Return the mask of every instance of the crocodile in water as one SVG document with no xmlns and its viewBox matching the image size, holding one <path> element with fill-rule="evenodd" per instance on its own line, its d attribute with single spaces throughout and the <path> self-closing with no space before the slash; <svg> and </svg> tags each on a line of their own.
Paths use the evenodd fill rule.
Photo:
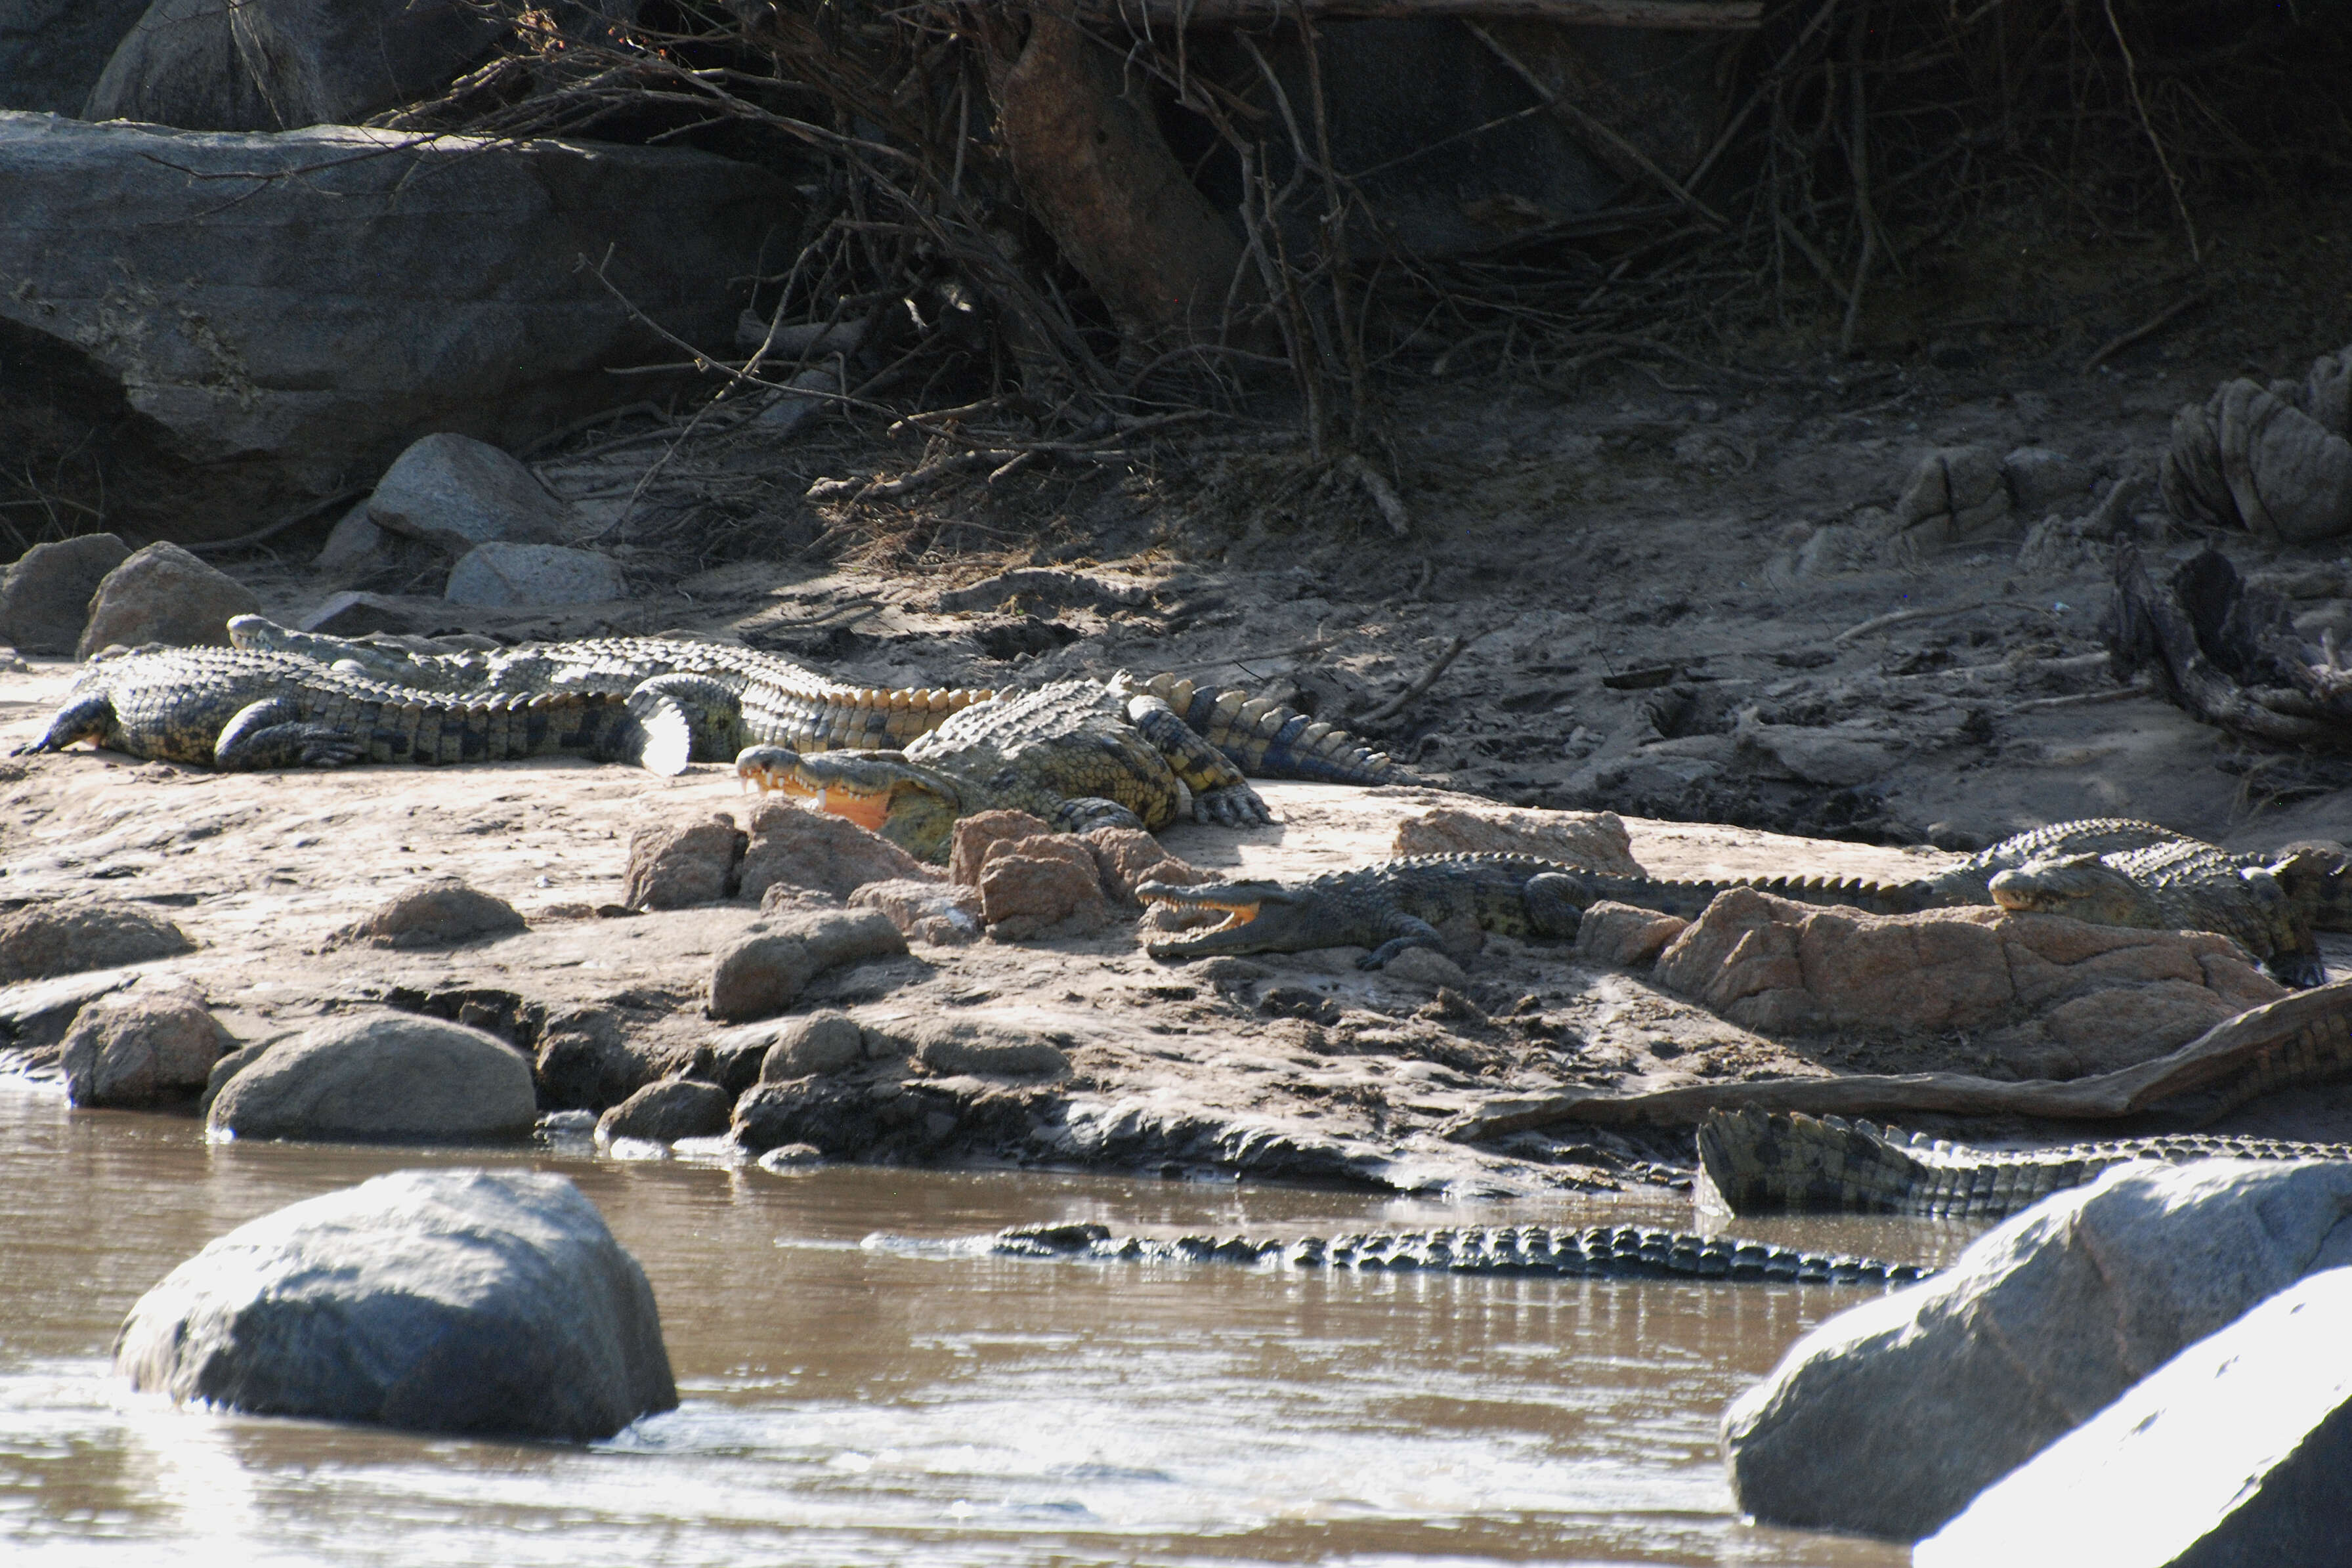
<svg viewBox="0 0 2352 1568">
<path fill-rule="evenodd" d="M 1697 1131 L 1697 1153 L 1703 1177 L 1729 1213 L 1741 1216 L 1784 1212 L 1847 1212 L 1944 1218 L 1996 1218 L 2013 1214 L 2059 1191 L 2085 1184 L 2114 1166 L 2137 1161 L 2183 1163 L 2205 1158 L 2352 1160 L 2352 1145 L 2200 1134 L 2178 1134 L 2021 1150 L 1976 1149 L 1861 1121 L 1749 1109 L 1712 1113 Z"/>
<path fill-rule="evenodd" d="M 1478 1227 L 1281 1239 L 1188 1236 L 1167 1239 L 1117 1236 L 1097 1223 L 1010 1228 L 991 1238 L 986 1250 L 999 1255 L 1111 1261 L 1229 1262 L 1307 1268 L 1436 1271 L 1465 1274 L 1885 1285 L 1905 1284 L 1928 1277 L 1932 1270 L 1908 1264 L 1801 1251 L 1768 1243 L 1633 1227 L 1558 1229 L 1543 1227 Z"/>
<path fill-rule="evenodd" d="M 184 648 L 124 654 L 95 662 L 79 677 L 42 736 L 23 751 L 57 751 L 83 739 L 137 757 L 228 769 L 331 767 L 353 761 L 457 763 L 562 754 L 630 761 L 665 775 L 683 771 L 689 750 L 688 717 L 677 706 L 656 696 L 625 698 L 597 694 L 446 693 L 394 685 L 297 657 L 227 648 Z"/>
<path fill-rule="evenodd" d="M 1222 913 L 1227 919 L 1217 927 L 1152 940 L 1147 949 L 1157 959 L 1185 959 L 1225 954 L 1299 951 L 1351 945 L 1372 949 L 1359 964 L 1379 968 L 1409 946 L 1443 947 L 1441 926 L 1469 919 L 1486 930 L 1512 936 L 1565 938 L 1575 936 L 1592 874 L 1566 864 L 1524 854 L 1467 853 L 1407 858 L 1323 875 L 1301 883 L 1254 881 L 1187 886 L 1150 882 L 1135 889 L 1139 900 L 1180 910 Z"/>
<path fill-rule="evenodd" d="M 782 746 L 748 747 L 737 759 L 743 777 L 803 798 L 886 836 L 920 859 L 946 860 L 956 820 L 980 811 L 1004 809 L 1024 810 L 1067 832 L 1108 824 L 1159 830 L 1184 818 L 1239 827 L 1272 819 L 1234 758 L 1245 756 L 1254 774 L 1370 784 L 1389 779 L 1388 758 L 1367 752 L 1343 731 L 1313 725 L 1276 704 L 1243 702 L 1236 694 L 1192 693 L 1188 683 L 1138 684 L 1117 676 L 1108 682 L 1069 680 L 972 706 L 899 750 L 803 756 Z M 1185 696 L 1209 727 L 1205 735 L 1180 716 L 1161 692 Z"/>
</svg>

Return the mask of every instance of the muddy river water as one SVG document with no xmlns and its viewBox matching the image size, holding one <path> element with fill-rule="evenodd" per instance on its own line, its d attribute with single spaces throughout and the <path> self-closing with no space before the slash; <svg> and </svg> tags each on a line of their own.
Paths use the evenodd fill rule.
<svg viewBox="0 0 2352 1568">
<path fill-rule="evenodd" d="M 187 1119 L 67 1111 L 56 1091 L 0 1079 L 0 1559 L 14 1563 L 530 1564 L 1447 1563 L 1466 1561 L 1856 1565 L 1906 1563 L 1903 1548 L 1742 1525 L 1715 1448 L 1717 1412 L 1808 1327 L 1863 1297 L 1853 1290 L 1306 1272 L 1206 1265 L 1102 1265 L 951 1256 L 914 1244 L 1044 1219 L 1094 1218 L 1123 1228 L 1292 1233 L 1379 1224 L 1690 1222 L 1683 1204 L 1612 1199 L 1475 1207 L 1274 1187 L 1032 1174 L 955 1174 L 833 1166 L 796 1176 L 689 1162 L 620 1163 L 576 1154 L 205 1143 Z M 283 1204 L 403 1166 L 522 1163 L 569 1174 L 597 1204 L 653 1280 L 683 1404 L 588 1448 L 447 1440 L 187 1410 L 127 1393 L 110 1375 L 110 1337 L 135 1298 L 209 1238 Z M 1853 1220 L 1741 1226 L 1773 1239 L 1926 1259 L 1948 1255 L 1958 1235 Z"/>
</svg>

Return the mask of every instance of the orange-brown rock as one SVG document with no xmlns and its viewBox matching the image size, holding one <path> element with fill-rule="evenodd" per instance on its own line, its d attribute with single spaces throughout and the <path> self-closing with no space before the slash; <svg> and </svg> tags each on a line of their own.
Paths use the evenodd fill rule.
<svg viewBox="0 0 2352 1568">
<path fill-rule="evenodd" d="M 950 880 L 959 885 L 978 886 L 984 863 L 994 846 L 1003 841 L 1055 837 L 1049 824 L 1029 813 L 1017 810 L 990 810 L 961 818 L 954 825 L 950 859 Z"/>
<path fill-rule="evenodd" d="M 1970 1048 L 2022 1074 L 2060 1078 L 2120 1069 L 2167 1052 L 2238 1011 L 2285 995 L 2231 939 L 2206 933 L 2134 930 L 1984 907 L 1885 917 L 1799 904 L 1745 888 L 1726 891 L 1659 956 L 1657 979 L 1744 1027 L 1769 1033 L 1879 1037 L 1967 1035 Z"/>
<path fill-rule="evenodd" d="M 811 888 L 842 898 L 872 882 L 938 880 L 940 872 L 917 861 L 896 844 L 843 818 L 779 801 L 763 804 L 752 817 L 749 841 L 737 870 L 739 896 L 755 899 L 778 883 Z"/>
<path fill-rule="evenodd" d="M 1632 855 L 1629 833 L 1616 813 L 1511 810 L 1476 810 L 1445 808 L 1399 822 L 1395 831 L 1394 851 L 1400 856 L 1477 852 L 1529 854 L 1570 863 L 1609 875 L 1643 876 L 1645 871 Z"/>
<path fill-rule="evenodd" d="M 1112 915 L 1093 855 L 1087 846 L 1067 836 L 1045 835 L 996 845 L 983 863 L 979 883 L 983 919 L 992 934 L 1005 939 L 1026 940 L 1052 932 L 1055 936 L 1087 936 L 1108 924 Z"/>
<path fill-rule="evenodd" d="M 1133 828 L 1097 827 L 1080 837 L 1094 856 L 1104 893 L 1117 904 L 1136 904 L 1135 887 L 1154 881 L 1187 886 L 1213 879 L 1210 874 L 1171 854 L 1151 833 Z"/>
<path fill-rule="evenodd" d="M 1584 910 L 1576 936 L 1575 954 L 1583 962 L 1611 967 L 1632 967 L 1652 963 L 1691 924 L 1679 917 L 1611 901 L 1600 901 Z"/>
<path fill-rule="evenodd" d="M 736 867 L 744 853 L 747 837 L 728 813 L 717 813 L 708 820 L 683 824 L 659 823 L 639 829 L 631 839 L 623 902 L 632 909 L 661 910 L 685 908 L 723 901 L 734 890 Z"/>
</svg>

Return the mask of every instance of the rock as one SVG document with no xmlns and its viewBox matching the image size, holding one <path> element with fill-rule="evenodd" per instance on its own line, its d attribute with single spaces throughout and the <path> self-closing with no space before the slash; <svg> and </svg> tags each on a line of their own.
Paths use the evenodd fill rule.
<svg viewBox="0 0 2352 1568">
<path fill-rule="evenodd" d="M 905 939 L 887 917 L 874 910 L 782 916 L 753 924 L 741 937 L 720 953 L 715 964 L 708 1011 L 715 1018 L 732 1022 L 767 1017 L 782 1012 L 817 975 L 835 967 L 874 957 L 905 955 Z"/>
<path fill-rule="evenodd" d="M 1989 1054 L 2040 1077 L 2053 1048 L 2065 1054 L 2065 1076 L 2117 1070 L 2165 1053 L 2240 1010 L 2286 995 L 2230 939 L 2208 933 L 2149 931 L 2090 925 L 2053 915 L 2011 914 L 1987 905 L 1886 917 L 1798 904 L 1742 887 L 1722 893 L 1658 957 L 1657 981 L 1748 1028 L 1769 1033 L 1839 1033 L 1868 1038 L 1963 1032 Z"/>
<path fill-rule="evenodd" d="M 354 124 L 383 110 L 435 95 L 496 51 L 505 29 L 497 18 L 454 0 L 347 0 L 327 6 L 299 0 L 245 0 L 232 7 L 210 0 L 156 0 L 116 48 L 79 111 L 88 120 L 128 120 L 198 131 L 271 131 L 320 124 Z"/>
<path fill-rule="evenodd" d="M 1630 838 L 1621 819 L 1613 812 L 1465 810 L 1445 807 L 1399 821 L 1392 848 L 1398 856 L 1456 853 L 1519 853 L 1564 862 L 1603 874 L 1636 877 L 1646 873 L 1631 853 Z"/>
<path fill-rule="evenodd" d="M 604 1008 L 572 1009 L 548 1018 L 535 1049 L 533 1077 L 542 1098 L 552 1106 L 601 1111 L 625 1099 L 655 1075 L 648 1063 L 629 1049 L 617 1019 Z"/>
<path fill-rule="evenodd" d="M 201 995 L 191 987 L 181 985 L 119 992 L 99 998 L 83 1007 L 63 1042 L 61 1059 L 69 1103 L 78 1106 L 140 1105 L 193 1095 L 205 1090 L 216 1061 L 237 1043 L 210 1013 Z"/>
<path fill-rule="evenodd" d="M 334 1019 L 278 1044 L 228 1082 L 207 1113 L 207 1134 L 245 1138 L 364 1139 L 476 1139 L 528 1134 L 537 1113 L 530 1065 L 520 1053 L 483 1030 L 411 1014 L 383 1013 Z"/>
<path fill-rule="evenodd" d="M 977 888 L 986 859 L 997 844 L 1055 837 L 1049 824 L 1029 813 L 1014 810 L 991 810 L 961 818 L 954 825 L 949 863 L 950 880 L 957 884 Z"/>
<path fill-rule="evenodd" d="M 367 501 L 363 499 L 346 512 L 331 531 L 312 566 L 324 576 L 347 580 L 383 565 L 389 558 L 392 536 L 369 517 Z M 364 635 L 364 632 L 346 633 L 339 631 L 332 634 Z"/>
<path fill-rule="evenodd" d="M 1150 881 L 1187 886 L 1215 879 L 1210 874 L 1171 854 L 1152 833 L 1133 828 L 1104 827 L 1092 830 L 1078 837 L 1095 860 L 1100 887 L 1113 902 L 1130 908 L 1138 904 L 1133 889 Z"/>
<path fill-rule="evenodd" d="M 2017 512 L 2028 518 L 2042 517 L 2089 492 L 2093 477 L 2088 468 L 2060 452 L 2042 447 L 2024 446 L 2011 451 L 2000 463 Z"/>
<path fill-rule="evenodd" d="M 850 905 L 878 910 L 909 940 L 938 946 L 956 946 L 976 941 L 982 933 L 982 906 L 977 889 L 937 883 L 896 880 L 866 883 L 849 896 Z"/>
<path fill-rule="evenodd" d="M 1916 1568 L 1961 1568 L 1995 1562 L 2008 1568 L 2189 1568 L 2192 1564 L 2298 1564 L 2344 1560 L 2343 1504 L 2352 1494 L 2352 1270 L 2338 1268 L 2312 1274 L 2255 1306 L 2242 1318 L 2184 1349 L 2082 1426 L 1990 1487 L 1912 1554 Z"/>
<path fill-rule="evenodd" d="M 443 878 L 399 896 L 338 934 L 339 939 L 387 948 L 409 948 L 443 945 L 483 936 L 509 935 L 528 929 L 524 917 L 504 900 L 472 888 L 455 877 Z"/>
<path fill-rule="evenodd" d="M 1381 971 L 1385 975 L 1412 983 L 1435 988 L 1458 988 L 1467 984 L 1467 975 L 1462 966 L 1443 953 L 1425 947 L 1411 947 L 1403 950 L 1389 960 Z"/>
<path fill-rule="evenodd" d="M 744 854 L 748 840 L 729 814 L 719 813 L 706 821 L 681 825 L 656 824 L 638 829 L 632 836 L 623 896 L 625 907 L 662 911 L 724 902 L 735 890 L 736 866 Z"/>
<path fill-rule="evenodd" d="M 188 539 L 230 538 L 343 488 L 352 474 L 378 473 L 420 434 L 440 429 L 513 447 L 611 402 L 602 369 L 666 351 L 577 258 L 611 255 L 611 282 L 666 330 L 721 350 L 766 237 L 801 204 L 779 177 L 741 162 L 685 150 L 532 139 L 512 142 L 330 126 L 269 134 L 204 133 L 0 114 L 0 165 L 8 169 L 8 201 L 0 211 L 0 311 L 49 383 L 85 386 L 97 413 L 74 415 L 104 431 L 123 481 L 108 488 L 109 515 L 127 532 Z"/>
<path fill-rule="evenodd" d="M 1732 735 L 1738 753 L 1752 772 L 1843 789 L 1864 783 L 1885 773 L 1903 758 L 1900 748 L 1875 737 L 1885 730 L 1883 719 L 1874 727 L 1843 729 L 1765 723 L 1749 711 L 1740 714 Z"/>
<path fill-rule="evenodd" d="M 1917 464 L 1896 505 L 1896 517 L 1906 538 L 1917 548 L 1931 549 L 2008 537 L 2011 529 L 2011 500 L 2000 459 L 1989 449 L 1977 445 L 1932 450 Z"/>
<path fill-rule="evenodd" d="M 759 1156 L 757 1163 L 762 1169 L 780 1174 L 800 1171 L 824 1164 L 824 1153 L 814 1145 L 805 1143 L 793 1143 L 777 1145 Z"/>
<path fill-rule="evenodd" d="M 11 0 L 5 28 L 0 28 L 0 109 L 73 116 L 80 114 L 87 98 L 121 38 L 138 24 L 149 0 Z"/>
<path fill-rule="evenodd" d="M 1104 894 L 1095 859 L 1085 845 L 1063 835 L 1004 841 L 993 846 L 983 865 L 979 882 L 983 920 L 992 934 L 1007 940 L 1029 940 L 1050 933 L 1057 936 L 1080 936 L 1097 931 L 1109 923 L 1112 912 Z"/>
<path fill-rule="evenodd" d="M 0 917 L 0 984 L 143 962 L 193 951 L 194 945 L 170 919 L 151 911 L 106 900 L 79 899 L 26 906 Z"/>
<path fill-rule="evenodd" d="M 1987 1486 L 2088 1418 L 2178 1353 L 2307 1273 L 2352 1262 L 2352 1164 L 2210 1160 L 2178 1166 L 2128 1165 L 2013 1217 L 1970 1245 L 1945 1275 L 1840 1313 L 1797 1343 L 1766 1380 L 1736 1398 L 1724 1415 L 1723 1441 L 1739 1508 L 1763 1522 L 1913 1540 L 1936 1531 Z"/>
<path fill-rule="evenodd" d="M 29 1071 L 57 1067 L 63 1040 L 85 1005 L 97 998 L 135 983 L 140 976 L 134 968 L 115 968 L 16 984 L 0 990 L 0 1038 L 6 1040 L 0 1059 L 10 1071 Z"/>
<path fill-rule="evenodd" d="M 611 601 L 627 597 L 627 583 L 616 562 L 597 552 L 554 545 L 493 543 L 478 546 L 460 559 L 451 571 L 444 595 L 450 602 L 482 607 L 523 607 Z"/>
<path fill-rule="evenodd" d="M 113 534 L 93 534 L 35 546 L 9 567 L 0 583 L 0 638 L 22 653 L 56 655 L 75 653 L 89 613 L 91 600 L 107 576 L 128 559 L 131 551 Z"/>
<path fill-rule="evenodd" d="M 772 886 L 781 884 L 814 889 L 845 900 L 869 882 L 942 882 L 939 871 L 914 859 L 898 845 L 841 817 L 778 801 L 758 807 L 751 820 L 751 835 L 737 873 L 740 897 L 760 898 Z"/>
<path fill-rule="evenodd" d="M 1066 1052 L 1058 1045 L 1021 1027 L 982 1019 L 928 1020 L 907 1031 L 918 1061 L 932 1074 L 1032 1077 L 1064 1074 L 1071 1067 Z"/>
<path fill-rule="evenodd" d="M 603 1113 L 594 1129 L 597 1141 L 605 1145 L 625 1137 L 670 1144 L 681 1138 L 710 1136 L 724 1133 L 730 1124 L 731 1100 L 720 1085 L 677 1076 L 647 1084 Z"/>
<path fill-rule="evenodd" d="M 415 632 L 418 621 L 401 600 L 375 593 L 347 591 L 334 594 L 299 622 L 298 630 L 344 638 L 361 638 L 375 633 L 404 634 Z"/>
<path fill-rule="evenodd" d="M 465 435 L 442 431 L 412 444 L 387 469 L 364 504 L 367 518 L 384 531 L 430 543 L 458 558 L 488 542 L 558 545 L 569 536 L 573 508 L 550 494 L 528 467 L 501 449 Z"/>
<path fill-rule="evenodd" d="M 903 1097 L 895 1092 L 877 1101 L 875 1087 L 845 1080 L 813 1077 L 786 1082 L 761 1082 L 737 1100 L 730 1134 L 740 1147 L 757 1153 L 796 1144 L 814 1147 L 825 1159 L 855 1160 L 869 1153 L 886 1132 L 881 1112 Z"/>
<path fill-rule="evenodd" d="M 1575 952 L 1580 962 L 1616 967 L 1635 967 L 1648 965 L 1690 925 L 1685 919 L 1610 901 L 1598 901 L 1583 911 L 1577 932 Z"/>
<path fill-rule="evenodd" d="M 135 1388 L 256 1414 L 363 1422 L 410 1430 L 583 1441 L 608 1437 L 642 1415 L 675 1408 L 677 1400 L 652 1291 L 644 1273 L 568 1178 L 529 1171 L 402 1170 L 278 1209 L 216 1239 L 139 1300 L 117 1336 L 115 1367 Z"/>
<path fill-rule="evenodd" d="M 209 1072 L 198 1101 L 197 1110 L 200 1116 L 208 1115 L 220 1092 L 232 1079 L 268 1049 L 273 1040 L 242 1046 L 218 1058 Z"/>
<path fill-rule="evenodd" d="M 792 1019 L 778 1028 L 761 1062 L 758 1078 L 762 1082 L 782 1082 L 837 1071 L 865 1058 L 864 1034 L 856 1021 L 839 1011 L 826 1011 Z"/>
<path fill-rule="evenodd" d="M 2224 383 L 2206 404 L 2184 406 L 2176 416 L 2159 478 L 2165 503 L 2183 521 L 2245 530 L 2271 545 L 2314 542 L 2352 533 L 2352 447 L 2342 421 L 2347 388 L 2345 356 L 2327 356 L 2315 362 L 2305 387 L 2284 387 L 2291 398 L 2242 378 Z"/>
<path fill-rule="evenodd" d="M 156 543 L 133 553 L 104 578 L 95 593 L 75 656 L 85 659 L 108 645 L 135 646 L 145 643 L 189 646 L 227 645 L 226 622 L 236 615 L 259 612 L 260 601 L 254 591 L 172 543 Z"/>
</svg>

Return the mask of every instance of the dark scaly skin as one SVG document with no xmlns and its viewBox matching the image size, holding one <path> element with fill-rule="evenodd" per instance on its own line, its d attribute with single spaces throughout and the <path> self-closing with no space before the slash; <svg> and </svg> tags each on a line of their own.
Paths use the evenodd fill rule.
<svg viewBox="0 0 2352 1568">
<path fill-rule="evenodd" d="M 1439 1271 L 1457 1274 L 1892 1285 L 1927 1279 L 1933 1270 L 1875 1260 L 1806 1252 L 1754 1241 L 1629 1227 L 1571 1230 L 1538 1227 L 1480 1227 L 1304 1238 L 1291 1240 L 1187 1236 L 1167 1240 L 1116 1236 L 1098 1224 L 1016 1227 L 996 1233 L 988 1249 L 1000 1255 L 1110 1261 L 1222 1261 L 1302 1268 Z"/>
<path fill-rule="evenodd" d="M 429 690 L 629 695 L 656 691 L 681 703 L 695 720 L 695 758 L 705 761 L 727 761 L 749 745 L 776 745 L 800 751 L 897 747 L 937 727 L 954 714 L 992 698 L 989 689 L 864 688 L 830 680 L 776 655 L 735 646 L 665 638 L 613 638 L 522 645 L 513 649 L 425 654 L 394 646 L 291 631 L 256 616 L 239 616 L 227 623 L 232 642 L 240 647 L 291 654 L 324 665 L 351 665 L 377 680 Z"/>
<path fill-rule="evenodd" d="M 229 769 L 336 766 L 353 761 L 457 763 L 561 754 L 631 761 L 667 774 L 683 770 L 688 753 L 687 716 L 672 704 L 592 694 L 450 694 L 392 685 L 287 655 L 220 648 L 186 648 L 126 654 L 93 663 L 76 682 L 46 731 L 25 752 L 57 751 L 83 739 L 141 758 Z"/>
<path fill-rule="evenodd" d="M 1364 751 L 1343 731 L 1318 728 L 1279 705 L 1244 702 L 1237 694 L 1192 694 L 1190 705 L 1213 728 L 1206 737 L 1177 714 L 1159 691 L 1187 695 L 1181 682 L 1137 683 L 1117 676 L 1110 681 L 1072 680 L 999 698 L 963 711 L 899 751 L 802 756 L 782 747 L 753 747 L 737 758 L 743 777 L 809 800 L 886 836 L 920 859 L 945 861 L 959 818 L 991 810 L 1022 810 L 1066 832 L 1111 824 L 1159 831 L 1183 818 L 1236 827 L 1268 822 L 1272 816 L 1231 755 L 1239 750 L 1264 771 L 1374 784 L 1386 779 L 1387 759 Z"/>
<path fill-rule="evenodd" d="M 1467 918 L 1487 930 L 1512 936 L 1565 938 L 1575 936 L 1589 884 L 1599 878 L 1571 866 L 1529 855 L 1453 854 L 1408 858 L 1324 875 L 1298 884 L 1257 881 L 1188 886 L 1153 883 L 1137 887 L 1137 897 L 1150 904 L 1226 914 L 1228 923 L 1209 930 L 1166 937 L 1146 945 L 1152 957 L 1173 960 L 1232 954 L 1298 951 L 1353 945 L 1373 949 L 1359 963 L 1365 967 L 1381 967 L 1409 946 L 1442 947 L 1441 925 Z"/>
<path fill-rule="evenodd" d="M 2205 1158 L 2352 1160 L 2352 1145 L 2304 1143 L 2201 1134 L 2179 1134 L 2013 1151 L 1970 1148 L 1859 1121 L 1749 1109 L 1712 1114 L 1697 1132 L 1697 1153 L 1704 1177 L 1730 1213 L 1738 1216 L 1793 1212 L 1865 1213 L 1934 1218 L 1999 1218 L 2020 1211 L 2057 1192 L 2085 1184 L 2115 1166 L 2135 1161 L 2185 1163 Z"/>
</svg>

